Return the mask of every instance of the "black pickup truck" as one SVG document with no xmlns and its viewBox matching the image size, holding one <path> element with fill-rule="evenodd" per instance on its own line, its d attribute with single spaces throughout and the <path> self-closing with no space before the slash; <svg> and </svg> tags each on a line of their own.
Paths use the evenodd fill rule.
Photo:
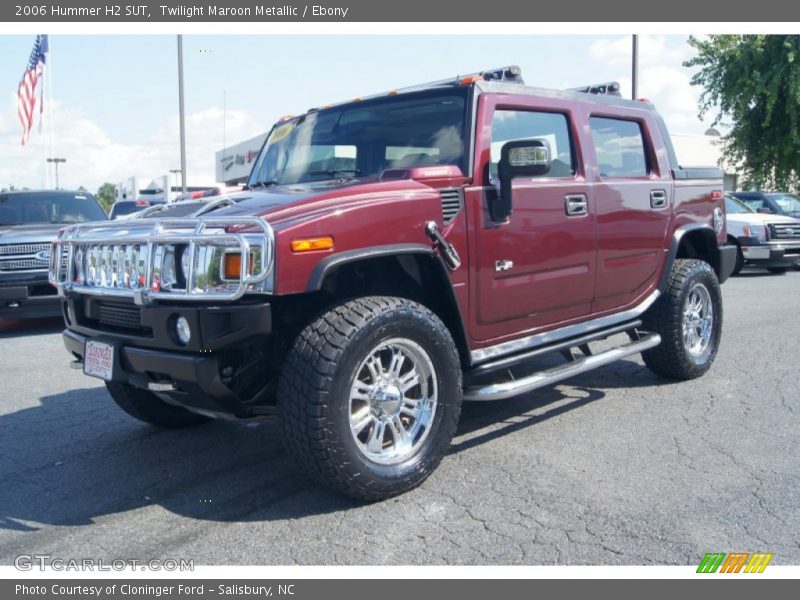
<svg viewBox="0 0 800 600">
<path fill-rule="evenodd" d="M 48 283 L 51 243 L 60 229 L 66 225 L 107 219 L 105 212 L 91 193 L 60 191 L 22 191 L 0 192 L 0 318 L 44 317 L 61 315 L 61 311 L 55 288 Z"/>
</svg>

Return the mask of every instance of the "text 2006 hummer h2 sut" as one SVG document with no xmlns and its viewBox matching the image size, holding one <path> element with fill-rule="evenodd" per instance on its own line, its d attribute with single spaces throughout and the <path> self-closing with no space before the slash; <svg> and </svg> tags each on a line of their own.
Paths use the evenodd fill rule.
<svg viewBox="0 0 800 600">
<path fill-rule="evenodd" d="M 721 170 L 680 167 L 663 122 L 649 102 L 623 100 L 614 83 L 561 92 L 524 86 L 517 67 L 506 67 L 325 107 L 281 120 L 271 129 L 243 192 L 208 203 L 181 203 L 152 209 L 134 220 L 74 226 L 62 231 L 54 246 L 51 278 L 63 297 L 66 347 L 87 374 L 103 378 L 114 401 L 134 417 L 161 427 L 190 426 L 218 416 L 244 419 L 278 414 L 289 453 L 310 473 L 342 493 L 372 501 L 413 489 L 433 471 L 447 451 L 458 422 L 462 399 L 484 401 L 509 398 L 640 352 L 648 368 L 668 378 L 691 379 L 708 371 L 718 351 L 722 322 L 720 284 L 733 270 L 737 251 L 726 240 Z M 564 360 L 533 370 L 533 361 L 548 353 Z M 608 338 L 599 351 L 589 345 Z"/>
</svg>

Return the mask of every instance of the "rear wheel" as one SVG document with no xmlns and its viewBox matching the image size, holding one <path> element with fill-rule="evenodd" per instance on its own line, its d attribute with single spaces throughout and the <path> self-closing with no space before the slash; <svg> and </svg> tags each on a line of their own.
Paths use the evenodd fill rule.
<svg viewBox="0 0 800 600">
<path fill-rule="evenodd" d="M 460 362 L 453 339 L 444 324 L 428 309 L 412 301 L 390 297 L 366 297 L 350 301 L 331 309 L 305 328 L 289 352 L 281 375 L 279 398 L 285 442 L 290 453 L 310 475 L 345 495 L 371 501 L 387 498 L 410 490 L 426 479 L 437 466 L 448 449 L 458 421 L 462 395 Z"/>
<path fill-rule="evenodd" d="M 644 316 L 644 328 L 659 334 L 663 340 L 660 345 L 643 353 L 644 362 L 652 371 L 664 377 L 685 380 L 701 376 L 711 367 L 718 351 L 721 336 L 722 316 L 722 302 L 720 285 L 711 266 L 704 261 L 692 259 L 676 259 L 673 265 L 666 291 Z"/>
<path fill-rule="evenodd" d="M 204 423 L 213 419 L 166 402 L 151 392 L 125 383 L 113 382 L 106 382 L 106 387 L 115 403 L 124 411 L 131 416 L 141 421 L 163 428 L 184 428 Z"/>
<path fill-rule="evenodd" d="M 775 274 L 781 275 L 786 273 L 787 272 L 789 267 L 768 267 L 767 269 L 770 273 Z"/>
</svg>

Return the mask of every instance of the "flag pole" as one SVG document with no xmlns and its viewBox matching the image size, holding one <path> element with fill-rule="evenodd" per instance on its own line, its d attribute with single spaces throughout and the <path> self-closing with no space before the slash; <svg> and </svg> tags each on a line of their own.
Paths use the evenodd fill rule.
<svg viewBox="0 0 800 600">
<path fill-rule="evenodd" d="M 41 112 L 42 126 L 42 135 L 40 136 L 41 140 L 43 167 L 43 189 L 49 189 L 49 170 L 48 166 L 49 164 L 47 160 L 48 154 L 47 133 L 49 126 L 49 118 L 45 118 L 45 112 Z M 46 67 L 45 71 L 43 85 L 49 85 L 49 71 Z"/>
<path fill-rule="evenodd" d="M 180 156 L 182 179 L 182 194 L 187 194 L 186 152 L 185 143 L 185 120 L 184 97 L 183 60 L 183 52 L 182 35 L 178 34 L 177 39 L 178 63 L 179 111 L 180 141 Z"/>
<path fill-rule="evenodd" d="M 52 74 L 53 66 L 52 37 L 48 35 L 48 52 L 46 68 L 47 74 L 47 80 L 48 106 L 47 110 L 48 116 L 47 120 L 48 126 L 49 149 L 50 157 L 55 157 L 53 145 L 53 131 L 54 127 L 53 112 L 53 81 Z"/>
</svg>

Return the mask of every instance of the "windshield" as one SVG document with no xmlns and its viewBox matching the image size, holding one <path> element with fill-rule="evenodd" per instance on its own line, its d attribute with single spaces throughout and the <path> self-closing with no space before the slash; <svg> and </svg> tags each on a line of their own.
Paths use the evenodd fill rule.
<svg viewBox="0 0 800 600">
<path fill-rule="evenodd" d="M 61 192 L 32 192 L 24 193 L 0 194 L 0 225 L 15 225 L 53 223 L 61 223 L 65 224 L 101 220 L 106 220 L 106 215 L 91 194 L 81 194 Z"/>
<path fill-rule="evenodd" d="M 249 186 L 291 184 L 343 178 L 376 177 L 387 168 L 405 168 L 417 166 L 456 165 L 465 171 L 465 128 L 467 108 L 466 88 L 406 96 L 388 96 L 377 100 L 309 113 L 298 118 L 275 126 L 261 152 L 250 177 Z"/>
<path fill-rule="evenodd" d="M 116 202 L 112 207 L 110 215 L 111 220 L 120 216 L 132 214 L 146 208 L 150 205 L 142 202 L 141 204 L 132 201 Z"/>
<path fill-rule="evenodd" d="M 756 212 L 742 202 L 735 198 L 730 195 L 726 194 L 725 197 L 725 203 L 726 213 L 730 214 L 743 213 L 752 213 Z"/>
<path fill-rule="evenodd" d="M 800 200 L 795 196 L 788 194 L 769 194 L 766 196 L 776 203 L 782 211 L 787 213 L 800 212 Z"/>
</svg>

